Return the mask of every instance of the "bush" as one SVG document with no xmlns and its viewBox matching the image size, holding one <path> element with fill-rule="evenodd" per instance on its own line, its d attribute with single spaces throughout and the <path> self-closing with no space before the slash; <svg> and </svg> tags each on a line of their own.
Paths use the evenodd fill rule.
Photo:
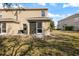
<svg viewBox="0 0 79 59">
<path fill-rule="evenodd" d="M 50 23 L 50 27 L 51 31 L 53 29 L 55 29 L 54 21 L 51 20 Z"/>
<path fill-rule="evenodd" d="M 65 26 L 65 30 L 71 31 L 75 28 L 73 26 Z"/>
</svg>

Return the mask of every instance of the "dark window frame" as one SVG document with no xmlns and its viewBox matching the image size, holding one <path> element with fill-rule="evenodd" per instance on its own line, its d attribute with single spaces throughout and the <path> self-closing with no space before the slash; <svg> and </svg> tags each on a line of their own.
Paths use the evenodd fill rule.
<svg viewBox="0 0 79 59">
<path fill-rule="evenodd" d="M 44 18 L 45 14 L 45 10 L 42 10 L 41 12 L 41 16 L 43 16 Z"/>
</svg>

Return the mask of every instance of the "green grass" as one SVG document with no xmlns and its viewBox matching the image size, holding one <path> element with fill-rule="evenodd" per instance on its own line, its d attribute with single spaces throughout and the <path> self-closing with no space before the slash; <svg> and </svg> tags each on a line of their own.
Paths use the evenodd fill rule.
<svg viewBox="0 0 79 59">
<path fill-rule="evenodd" d="M 7 56 L 5 55 L 14 56 L 20 55 L 23 56 L 28 56 L 26 55 L 33 56 L 78 56 L 79 54 L 79 32 L 67 31 L 60 31 L 54 30 L 52 31 L 50 36 L 47 36 L 43 39 L 38 38 L 34 37 L 30 37 L 26 36 L 22 37 L 24 36 L 8 36 L 10 37 L 4 36 L 6 37 L 2 36 L 4 37 L 1 36 L 0 39 L 0 55 Z"/>
</svg>

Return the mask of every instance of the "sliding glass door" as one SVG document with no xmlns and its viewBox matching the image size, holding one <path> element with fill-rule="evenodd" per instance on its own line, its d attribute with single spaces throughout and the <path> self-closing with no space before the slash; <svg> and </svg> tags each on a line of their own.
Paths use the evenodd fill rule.
<svg viewBox="0 0 79 59">
<path fill-rule="evenodd" d="M 30 34 L 36 34 L 36 22 L 30 22 Z"/>
<path fill-rule="evenodd" d="M 38 21 L 39 22 L 30 22 L 30 34 L 37 34 L 42 33 L 42 22 Z"/>
</svg>

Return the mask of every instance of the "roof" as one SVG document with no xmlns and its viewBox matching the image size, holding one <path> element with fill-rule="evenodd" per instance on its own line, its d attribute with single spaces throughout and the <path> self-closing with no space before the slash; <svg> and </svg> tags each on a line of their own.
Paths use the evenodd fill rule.
<svg viewBox="0 0 79 59">
<path fill-rule="evenodd" d="M 10 18 L 0 18 L 0 22 L 17 22 L 16 19 Z"/>
<path fill-rule="evenodd" d="M 11 10 L 9 11 L 14 10 L 48 10 L 48 8 L 3 8 L 5 9 L 0 9 L 0 11 L 5 10 L 3 11 L 7 10 Z"/>
<path fill-rule="evenodd" d="M 79 17 L 79 13 L 72 15 L 65 18 L 59 21 L 61 21 L 71 19 L 78 17 Z"/>
<path fill-rule="evenodd" d="M 27 19 L 29 20 L 27 21 L 39 21 L 37 20 L 46 21 L 50 21 L 52 19 L 48 17 L 32 17 Z"/>
</svg>

